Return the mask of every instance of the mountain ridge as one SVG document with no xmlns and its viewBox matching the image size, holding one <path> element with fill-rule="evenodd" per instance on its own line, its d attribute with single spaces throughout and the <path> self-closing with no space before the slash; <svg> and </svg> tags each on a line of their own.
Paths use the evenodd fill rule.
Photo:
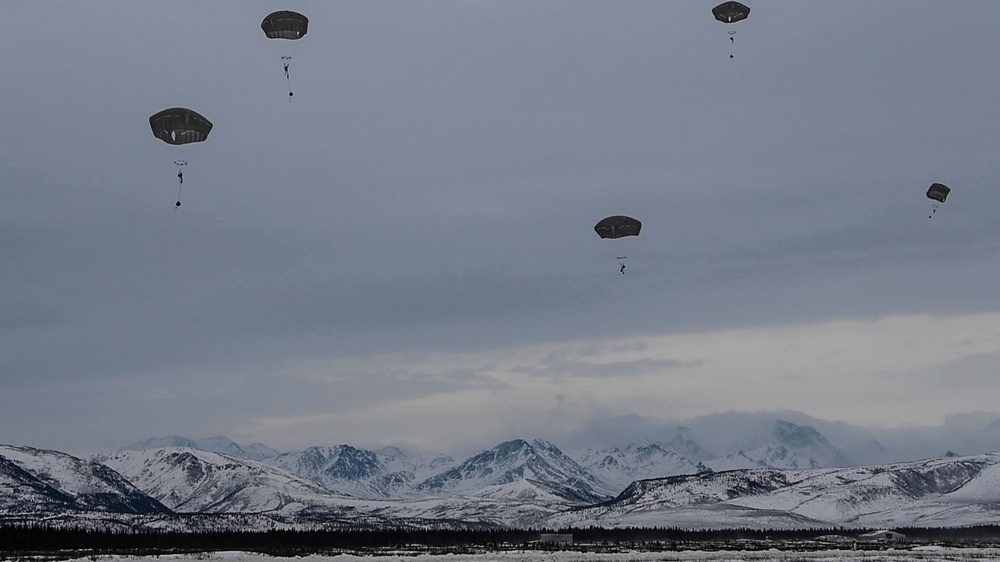
<svg viewBox="0 0 1000 562">
<path fill-rule="evenodd" d="M 116 525 L 192 526 L 222 528 L 234 521 L 252 522 L 253 528 L 302 528 L 415 526 L 525 527 L 671 525 L 691 528 L 737 526 L 766 527 L 964 524 L 990 523 L 1000 498 L 1000 452 L 961 456 L 953 452 L 923 460 L 869 465 L 849 465 L 848 457 L 817 428 L 776 418 L 746 425 L 744 433 L 703 444 L 704 433 L 680 425 L 662 441 L 643 439 L 622 446 L 566 451 L 543 439 L 512 439 L 460 458 L 390 446 L 369 450 L 346 444 L 313 447 L 282 453 L 259 443 L 246 447 L 219 435 L 205 440 L 174 436 L 149 439 L 85 461 L 61 452 L 3 445 L 0 451 L 0 521 L 29 520 L 34 516 L 115 521 Z"/>
<path fill-rule="evenodd" d="M 4 514 L 31 513 L 41 505 L 54 510 L 76 512 L 118 512 L 136 514 L 168 514 L 172 511 L 159 501 L 145 493 L 105 465 L 82 459 L 64 453 L 20 446 L 0 445 L 0 496 L 0 507 Z"/>
<path fill-rule="evenodd" d="M 713 512 L 714 517 L 705 528 L 715 525 L 762 528 L 761 521 L 767 521 L 766 528 L 794 527 L 808 521 L 819 526 L 878 527 L 905 526 L 949 526 L 959 520 L 973 518 L 981 522 L 993 521 L 1000 496 L 1000 452 L 963 457 L 945 457 L 877 466 L 794 470 L 786 469 L 740 469 L 722 472 L 675 476 L 635 482 L 613 500 L 549 517 L 545 524 L 585 526 L 599 521 L 602 526 L 643 526 L 655 521 L 668 526 L 680 521 L 692 527 L 691 511 Z"/>
<path fill-rule="evenodd" d="M 567 494 L 577 475 L 572 471 L 547 473 L 550 461 L 563 459 L 555 445 L 542 441 L 514 440 L 461 460 L 440 472 L 474 476 L 479 485 L 437 486 L 434 494 L 386 500 L 369 500 L 340 495 L 282 469 L 261 462 L 181 446 L 117 453 L 106 458 L 107 466 L 57 452 L 0 445 L 0 487 L 8 492 L 0 521 L 77 517 L 87 521 L 134 521 L 157 521 L 158 528 L 198 523 L 199 528 L 247 524 L 265 528 L 341 528 L 395 526 L 501 527 L 674 526 L 685 528 L 859 528 L 905 526 L 963 526 L 992 523 L 1000 500 L 1000 453 L 944 457 L 884 465 L 795 469 L 779 468 L 748 468 L 690 473 L 634 481 L 614 498 Z M 90 474 L 132 494 L 136 507 L 121 509 L 122 503 L 72 503 L 75 492 L 93 484 Z M 50 488 L 59 492 L 40 495 L 36 492 Z"/>
</svg>

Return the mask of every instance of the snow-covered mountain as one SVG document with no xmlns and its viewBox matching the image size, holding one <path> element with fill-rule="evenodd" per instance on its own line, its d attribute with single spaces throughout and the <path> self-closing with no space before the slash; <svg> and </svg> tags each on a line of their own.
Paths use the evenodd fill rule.
<svg viewBox="0 0 1000 562">
<path fill-rule="evenodd" d="M 532 527 L 544 518 L 581 504 L 566 499 L 564 489 L 558 486 L 549 486 L 540 481 L 518 480 L 510 483 L 490 485 L 467 495 L 428 496 L 423 498 L 400 501 L 390 509 L 379 512 L 380 515 L 389 516 L 397 519 L 448 522 L 462 522 L 466 525 L 494 526 L 518 528 Z"/>
<path fill-rule="evenodd" d="M 419 481 L 432 475 L 435 471 L 454 462 L 451 457 L 435 454 L 413 454 L 396 447 L 386 447 L 374 452 L 356 448 L 345 444 L 333 447 L 310 447 L 302 451 L 281 454 L 267 461 L 272 464 L 317 484 L 329 490 L 362 498 L 379 499 L 404 496 Z"/>
<path fill-rule="evenodd" d="M 335 514 L 365 505 L 351 498 L 338 495 L 295 475 L 263 462 L 184 447 L 168 447 L 139 451 L 121 451 L 102 459 L 103 464 L 121 474 L 146 493 L 156 498 L 177 513 L 260 513 L 295 514 L 307 509 L 314 511 L 325 510 Z"/>
<path fill-rule="evenodd" d="M 481 452 L 417 484 L 413 489 L 424 494 L 459 494 L 526 481 L 571 503 L 587 503 L 606 499 L 607 484 L 588 472 L 575 461 L 552 444 L 541 440 L 535 440 L 530 443 L 524 440 L 512 440 Z"/>
<path fill-rule="evenodd" d="M 747 468 L 785 468 L 790 469 L 846 466 L 847 462 L 844 455 L 814 428 L 780 420 L 768 421 L 745 429 L 743 433 L 735 435 L 728 445 L 733 451 L 718 457 L 701 445 L 690 428 L 678 427 L 675 434 L 665 441 L 659 442 L 644 440 L 621 447 L 593 450 L 587 449 L 575 451 L 570 454 L 586 469 L 619 490 L 634 481 L 676 475 Z"/>
<path fill-rule="evenodd" d="M 576 464 L 549 443 L 520 441 L 501 445 L 457 464 L 446 457 L 408 453 L 394 447 L 371 452 L 348 446 L 316 447 L 272 461 L 286 464 L 286 468 L 186 447 L 170 447 L 141 451 L 125 450 L 101 459 L 179 513 L 269 513 L 285 521 L 298 516 L 304 522 L 339 520 L 368 525 L 526 526 L 561 510 L 610 498 L 596 493 L 576 480 L 586 476 Z M 394 501 L 348 497 L 333 489 L 350 487 L 353 477 L 356 488 L 371 491 L 371 485 L 385 475 L 399 474 L 401 466 L 431 477 L 419 482 L 408 476 L 409 492 L 397 496 Z M 414 492 L 423 483 L 434 491 Z M 441 474 L 447 485 L 435 486 Z M 494 462 L 484 462 L 484 455 L 490 456 Z M 454 477 L 456 467 L 463 477 Z"/>
<path fill-rule="evenodd" d="M 146 494 L 107 466 L 58 452 L 31 448 L 0 445 L 0 518 L 5 520 L 63 512 L 96 512 L 146 514 L 159 514 L 170 513 L 169 508 Z"/>
<path fill-rule="evenodd" d="M 785 421 L 777 420 L 767 426 L 759 433 L 751 432 L 744 436 L 739 451 L 704 462 L 711 470 L 720 471 L 741 468 L 782 468 L 795 469 L 845 466 L 847 462 L 845 456 L 814 428 Z"/>
<path fill-rule="evenodd" d="M 513 441 L 458 462 L 431 455 L 413 455 L 398 449 L 384 449 L 374 453 L 347 446 L 308 449 L 300 453 L 271 460 L 287 464 L 284 468 L 257 461 L 183 447 L 169 447 L 142 451 L 126 450 L 102 458 L 104 463 L 125 475 L 153 497 L 158 497 L 178 513 L 270 513 L 284 520 L 299 516 L 303 521 L 364 520 L 367 524 L 419 525 L 434 522 L 457 526 L 526 526 L 563 509 L 610 498 L 595 492 L 585 480 L 592 478 L 553 445 L 543 442 Z M 432 475 L 419 483 L 408 476 L 409 492 L 396 497 L 394 501 L 348 497 L 332 489 L 348 487 L 354 478 L 358 489 L 369 489 L 372 483 L 402 466 Z"/>
<path fill-rule="evenodd" d="M 414 452 L 396 447 L 391 446 L 378 449 L 375 453 L 379 459 L 389 472 L 409 472 L 413 474 L 415 481 L 420 481 L 440 470 L 444 467 L 452 465 L 455 461 L 454 457 L 434 452 Z"/>
<path fill-rule="evenodd" d="M 748 527 L 753 528 L 949 526 L 994 523 L 1000 500 L 1000 453 L 963 457 L 949 457 L 880 466 L 812 469 L 808 470 L 746 469 L 637 481 L 612 501 L 551 516 L 544 521 L 547 526 L 678 526 L 692 528 Z"/>
<path fill-rule="evenodd" d="M 628 445 L 622 448 L 616 447 L 597 450 L 585 449 L 569 453 L 584 469 L 604 480 L 616 492 L 622 490 L 636 480 L 664 477 L 674 475 L 699 473 L 710 469 L 700 462 L 695 462 L 660 444 L 648 441 L 643 441 Z"/>
<path fill-rule="evenodd" d="M 589 473 L 549 442 L 514 440 L 458 461 L 442 456 L 411 454 L 396 448 L 366 451 L 345 445 L 333 447 L 313 447 L 298 453 L 281 455 L 267 461 L 257 461 L 183 447 L 169 447 L 142 451 L 126 450 L 102 458 L 102 462 L 126 476 L 140 488 L 180 513 L 275 513 L 284 516 L 302 514 L 311 519 L 352 513 L 386 521 L 445 521 L 461 524 L 525 526 L 561 510 L 607 500 L 614 495 L 603 491 L 608 485 Z M 396 478 L 400 485 L 384 486 L 390 478 Z M 395 501 L 385 500 L 391 491 Z M 344 492 L 361 492 L 350 497 Z"/>
<path fill-rule="evenodd" d="M 657 441 L 664 450 L 672 451 L 687 459 L 698 462 L 708 460 L 717 456 L 705 448 L 696 438 L 696 431 L 690 427 L 682 426 L 677 426 L 673 431 L 672 435 L 667 435 L 667 439 Z"/>
<path fill-rule="evenodd" d="M 222 453 L 235 457 L 256 460 L 262 460 L 278 456 L 279 452 L 261 443 L 255 443 L 248 445 L 240 445 L 225 437 L 218 436 L 201 439 L 195 439 L 179 436 L 169 436 L 160 438 L 152 438 L 125 446 L 119 451 L 134 450 L 143 450 L 170 447 L 186 447 L 199 450 Z"/>
<path fill-rule="evenodd" d="M 223 528 L 248 524 L 250 528 L 412 526 L 503 526 L 520 527 L 605 526 L 752 527 L 763 528 L 934 526 L 958 526 L 993 523 L 1000 504 L 1000 453 L 966 456 L 947 456 L 923 461 L 861 467 L 834 467 L 807 469 L 759 468 L 698 472 L 633 482 L 614 499 L 600 492 L 608 480 L 592 473 L 548 442 L 513 440 L 453 462 L 421 460 L 395 449 L 370 452 L 344 447 L 315 451 L 328 474 L 344 481 L 357 476 L 362 482 L 416 462 L 433 475 L 413 482 L 406 493 L 391 499 L 365 499 L 343 495 L 271 463 L 183 447 L 120 451 L 93 463 L 61 453 L 0 445 L 0 518 L 6 520 L 83 518 L 133 528 Z M 655 458 L 675 462 L 681 456 L 649 442 L 620 449 L 617 461 L 633 470 L 654 470 Z"/>
</svg>

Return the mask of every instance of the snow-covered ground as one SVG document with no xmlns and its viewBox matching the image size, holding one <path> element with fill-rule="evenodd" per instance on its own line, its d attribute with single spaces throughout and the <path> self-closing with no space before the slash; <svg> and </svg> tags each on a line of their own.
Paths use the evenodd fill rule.
<svg viewBox="0 0 1000 562">
<path fill-rule="evenodd" d="M 950 548 L 926 546 L 907 549 L 860 552 L 837 550 L 808 552 L 798 551 L 710 551 L 661 552 L 587 553 L 572 551 L 541 552 L 537 551 L 520 551 L 472 554 L 430 554 L 414 555 L 410 553 L 388 554 L 378 557 L 349 555 L 296 557 L 294 562 L 657 562 L 710 561 L 722 562 L 759 561 L 807 562 L 812 561 L 875 562 L 950 561 L 972 562 L 1000 560 L 1000 548 Z M 290 560 L 243 552 L 218 552 L 186 555 L 169 555 L 145 557 L 123 556 L 98 557 L 99 562 L 280 562 Z M 93 556 L 69 562 L 94 562 Z"/>
</svg>

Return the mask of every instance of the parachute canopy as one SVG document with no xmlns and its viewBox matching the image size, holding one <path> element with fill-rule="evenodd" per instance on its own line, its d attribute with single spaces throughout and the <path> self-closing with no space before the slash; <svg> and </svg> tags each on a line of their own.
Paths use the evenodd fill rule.
<svg viewBox="0 0 1000 562">
<path fill-rule="evenodd" d="M 281 39 L 296 40 L 301 38 L 307 33 L 308 23 L 308 18 L 301 14 L 293 11 L 281 10 L 272 13 L 265 17 L 261 23 L 261 27 L 266 36 L 271 39 Z"/>
<path fill-rule="evenodd" d="M 747 18 L 750 12 L 750 8 L 742 3 L 735 1 L 726 1 L 712 9 L 713 17 L 719 21 L 725 23 L 735 23 L 743 20 Z"/>
<path fill-rule="evenodd" d="M 154 136 L 169 144 L 178 145 L 204 141 L 214 125 L 203 116 L 190 109 L 177 107 L 163 110 L 153 115 L 148 119 Z"/>
<path fill-rule="evenodd" d="M 641 222 L 628 216 L 617 215 L 607 217 L 598 222 L 594 228 L 597 233 L 601 238 L 614 239 L 629 236 L 638 236 L 641 228 Z"/>
<path fill-rule="evenodd" d="M 941 203 L 945 202 L 947 197 L 950 192 L 950 188 L 941 183 L 933 183 L 929 188 L 926 194 L 927 197 Z"/>
</svg>

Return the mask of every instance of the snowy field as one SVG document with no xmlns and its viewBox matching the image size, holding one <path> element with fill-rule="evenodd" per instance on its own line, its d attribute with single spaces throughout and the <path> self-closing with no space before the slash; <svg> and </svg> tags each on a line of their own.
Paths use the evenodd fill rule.
<svg viewBox="0 0 1000 562">
<path fill-rule="evenodd" d="M 962 561 L 1000 561 L 1000 548 L 949 548 L 928 546 L 908 549 L 860 552 L 836 550 L 808 552 L 790 551 L 704 551 L 670 552 L 585 553 L 570 551 L 544 552 L 535 551 L 470 554 L 420 554 L 404 553 L 375 556 L 360 556 L 345 554 L 334 556 L 309 556 L 289 558 L 279 558 L 244 552 L 222 552 L 184 555 L 142 556 L 103 556 L 95 558 L 100 562 L 348 562 L 581 562 L 649 562 L 704 561 L 732 562 L 743 561 L 771 561 L 802 562 L 832 560 L 852 562 Z M 86 557 L 71 562 L 96 562 L 94 557 Z"/>
</svg>

